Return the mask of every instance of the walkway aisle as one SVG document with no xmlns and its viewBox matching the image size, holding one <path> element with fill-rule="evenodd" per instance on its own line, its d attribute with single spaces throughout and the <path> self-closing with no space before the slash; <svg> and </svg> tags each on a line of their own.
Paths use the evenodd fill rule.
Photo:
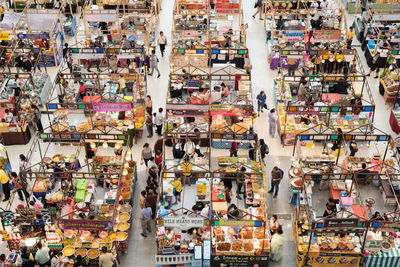
<svg viewBox="0 0 400 267">
<path fill-rule="evenodd" d="M 148 142 L 152 147 L 157 139 L 156 134 L 152 139 L 146 138 L 147 132 L 143 134 L 143 138 L 138 140 L 138 144 L 134 145 L 133 150 L 133 154 L 134 160 L 138 162 L 138 180 L 136 184 L 135 194 L 133 202 L 134 203 L 133 208 L 134 220 L 130 235 L 128 254 L 123 256 L 121 260 L 121 267 L 142 266 L 155 266 L 156 244 L 154 234 L 154 227 L 152 227 L 153 231 L 147 238 L 141 237 L 140 210 L 138 206 L 140 192 L 145 188 L 145 184 L 147 177 L 146 169 L 144 165 L 140 165 L 140 153 L 144 143 Z M 168 40 L 165 56 L 162 58 L 158 46 L 156 50 L 159 61 L 159 68 L 162 76 L 158 79 L 156 74 L 152 76 L 148 76 L 148 94 L 152 96 L 153 104 L 153 112 L 157 111 L 159 107 L 165 108 L 167 94 L 169 75 L 169 57 L 171 49 L 172 12 L 173 12 L 174 1 L 170 0 L 164 0 L 162 3 L 162 10 L 159 16 L 160 23 L 159 30 L 163 31 Z"/>
<path fill-rule="evenodd" d="M 291 156 L 293 147 L 287 147 L 283 148 L 278 137 L 270 138 L 268 132 L 268 120 L 267 113 L 265 110 L 257 120 L 256 127 L 259 139 L 264 138 L 270 149 L 270 153 L 266 158 L 267 177 L 268 181 L 268 188 L 270 185 L 270 173 L 273 167 L 277 166 L 285 172 L 284 178 L 281 183 L 280 190 L 277 198 L 272 198 L 272 194 L 268 194 L 267 199 L 268 215 L 277 214 L 279 221 L 283 226 L 285 241 L 282 261 L 278 263 L 270 263 L 270 266 L 284 266 L 291 267 L 296 265 L 295 251 L 292 233 L 291 214 L 292 216 L 292 206 L 289 204 L 287 171 L 290 167 L 291 161 Z M 273 84 L 273 79 L 278 75 L 277 71 L 270 70 L 267 58 L 267 52 L 266 35 L 264 27 L 264 21 L 259 20 L 258 15 L 255 19 L 251 18 L 255 11 L 253 1 L 242 1 L 243 5 L 244 18 L 244 22 L 249 24 L 247 35 L 247 46 L 249 50 L 250 60 L 252 67 L 251 77 L 252 81 L 254 103 L 256 108 L 256 97 L 261 90 L 266 91 L 268 108 L 275 108 Z"/>
</svg>

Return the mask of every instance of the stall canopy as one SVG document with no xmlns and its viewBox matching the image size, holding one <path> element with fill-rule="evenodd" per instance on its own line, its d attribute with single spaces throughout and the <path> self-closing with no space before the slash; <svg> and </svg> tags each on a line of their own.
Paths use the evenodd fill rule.
<svg viewBox="0 0 400 267">
<path fill-rule="evenodd" d="M 54 27 L 58 20 L 60 15 L 58 10 L 34 10 L 28 9 L 26 12 L 26 18 L 28 27 L 30 31 L 49 31 L 54 29 Z"/>
</svg>

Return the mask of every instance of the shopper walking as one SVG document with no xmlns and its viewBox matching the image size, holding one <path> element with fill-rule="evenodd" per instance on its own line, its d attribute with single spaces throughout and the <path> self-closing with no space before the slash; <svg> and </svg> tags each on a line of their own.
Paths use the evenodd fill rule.
<svg viewBox="0 0 400 267">
<path fill-rule="evenodd" d="M 238 148 L 238 143 L 234 141 L 231 143 L 231 147 L 229 151 L 230 153 L 230 157 L 237 157 L 238 155 L 237 156 Z"/>
<path fill-rule="evenodd" d="M 10 197 L 10 187 L 9 178 L 7 174 L 2 170 L 0 168 L 0 181 L 2 185 L 2 189 L 3 191 L 4 197 L 3 201 L 8 201 Z"/>
<path fill-rule="evenodd" d="M 260 92 L 257 96 L 258 112 L 258 116 L 260 116 L 260 112 L 263 112 L 263 108 L 267 109 L 266 100 L 266 95 L 264 91 L 260 91 Z"/>
<path fill-rule="evenodd" d="M 242 192 L 241 188 L 242 189 L 245 183 L 245 179 L 247 178 L 251 178 L 246 174 L 246 167 L 242 166 L 239 173 L 237 175 L 237 188 L 236 195 L 237 199 L 241 200 L 240 194 L 244 194 L 245 192 L 246 191 Z"/>
<path fill-rule="evenodd" d="M 150 95 L 147 95 L 145 101 L 146 111 L 150 113 L 151 115 L 152 113 L 152 100 Z"/>
<path fill-rule="evenodd" d="M 43 246 L 40 240 L 39 243 L 37 245 L 38 250 L 35 255 L 35 259 L 38 263 L 40 267 L 44 267 L 46 266 L 50 267 L 50 251 L 48 247 L 43 247 Z"/>
<path fill-rule="evenodd" d="M 158 197 L 151 188 L 149 191 L 149 192 L 146 197 L 146 203 L 148 203 L 152 211 L 152 219 L 156 218 L 155 217 L 157 204 Z"/>
<path fill-rule="evenodd" d="M 34 115 L 34 119 L 33 119 L 36 124 L 37 128 L 37 129 L 39 132 L 39 133 L 43 132 L 43 128 L 41 120 L 41 114 L 39 109 L 36 105 L 32 104 L 31 107 L 33 109 Z"/>
<path fill-rule="evenodd" d="M 271 172 L 271 189 L 267 192 L 270 193 L 274 193 L 274 196 L 272 197 L 276 198 L 278 194 L 279 189 L 279 185 L 283 177 L 284 172 L 279 168 L 276 165 Z"/>
<path fill-rule="evenodd" d="M 256 0 L 254 7 L 255 8 L 257 8 L 257 11 L 253 14 L 253 18 L 255 18 L 258 13 L 259 15 L 259 19 L 262 20 L 262 13 L 263 13 L 262 9 L 263 5 L 262 0 Z"/>
<path fill-rule="evenodd" d="M 163 158 L 162 153 L 160 150 L 157 150 L 155 154 L 155 162 L 157 166 L 158 170 L 158 175 L 160 178 L 160 175 L 162 167 Z"/>
<path fill-rule="evenodd" d="M 146 116 L 146 126 L 148 134 L 147 138 L 148 137 L 149 138 L 153 137 L 153 126 L 154 126 L 153 122 L 153 118 L 151 113 L 147 113 Z"/>
<path fill-rule="evenodd" d="M 141 211 L 141 223 L 142 231 L 141 235 L 144 237 L 147 237 L 147 230 L 150 234 L 151 232 L 151 226 L 152 210 L 148 202 L 145 203 L 145 209 L 144 207 Z"/>
<path fill-rule="evenodd" d="M 164 55 L 165 48 L 167 44 L 167 39 L 164 35 L 163 31 L 160 31 L 159 37 L 158 37 L 157 41 L 159 45 L 161 54 L 162 54 L 162 58 Z"/>
<path fill-rule="evenodd" d="M 273 139 L 277 128 L 277 118 L 276 111 L 275 109 L 271 109 L 268 115 L 269 121 L 269 134 Z"/>
<path fill-rule="evenodd" d="M 164 120 L 164 115 L 162 114 L 163 112 L 163 108 L 159 108 L 158 112 L 159 113 L 155 114 L 155 121 L 156 131 L 159 136 L 163 135 L 162 134 L 162 128 Z"/>
<path fill-rule="evenodd" d="M 370 69 L 370 72 L 365 76 L 371 76 L 369 75 L 373 72 L 376 72 L 376 76 L 373 78 L 378 78 L 379 73 L 380 69 L 378 63 L 379 65 L 380 53 L 381 52 L 376 52 L 376 53 L 373 58 L 372 61 L 372 65 Z"/>
<path fill-rule="evenodd" d="M 349 32 L 347 34 L 347 42 L 346 40 L 347 49 L 351 49 L 352 42 L 355 34 L 354 31 L 354 30 L 352 26 L 349 28 Z"/>
<path fill-rule="evenodd" d="M 141 159 L 143 163 L 143 160 L 146 166 L 147 168 L 148 166 L 148 161 L 152 158 L 153 152 L 151 148 L 150 147 L 149 143 L 145 143 L 142 150 L 141 155 Z"/>
<path fill-rule="evenodd" d="M 264 139 L 260 139 L 260 153 L 262 160 L 264 160 L 266 155 L 269 154 L 269 148 L 267 144 L 265 143 Z"/>
<path fill-rule="evenodd" d="M 142 190 L 139 197 L 139 205 L 140 209 L 144 209 L 145 207 L 146 200 L 147 194 L 146 190 Z"/>
<path fill-rule="evenodd" d="M 155 50 L 152 51 L 151 64 L 151 72 L 149 74 L 151 77 L 154 71 L 154 69 L 156 69 L 158 73 L 157 79 L 158 78 L 160 77 L 160 72 L 158 68 L 158 64 L 159 60 L 155 53 Z"/>
<path fill-rule="evenodd" d="M 175 180 L 173 184 L 173 193 L 175 197 L 175 201 L 174 205 L 178 203 L 178 201 L 182 200 L 181 199 L 182 185 L 182 184 L 179 178 Z"/>
<path fill-rule="evenodd" d="M 11 176 L 11 179 L 14 184 L 14 188 L 15 188 L 18 194 L 20 202 L 24 200 L 23 195 L 28 199 L 29 195 L 27 191 L 27 184 L 26 180 L 22 177 L 17 175 L 17 173 L 16 172 L 12 172 L 10 176 Z"/>
<path fill-rule="evenodd" d="M 283 251 L 284 240 L 283 233 L 282 229 L 278 229 L 276 233 L 272 236 L 271 243 L 271 260 L 274 261 L 280 261 L 282 257 Z"/>
</svg>

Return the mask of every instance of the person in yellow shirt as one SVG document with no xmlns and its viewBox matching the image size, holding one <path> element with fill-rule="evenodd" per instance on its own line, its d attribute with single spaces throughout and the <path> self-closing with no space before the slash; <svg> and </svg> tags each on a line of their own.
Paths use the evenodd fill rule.
<svg viewBox="0 0 400 267">
<path fill-rule="evenodd" d="M 183 178 L 183 184 L 186 185 L 184 184 L 188 183 L 190 187 L 191 184 L 190 181 L 191 172 L 192 168 L 192 164 L 187 156 L 186 158 L 185 156 L 184 162 L 181 163 L 182 172 Z"/>
<path fill-rule="evenodd" d="M 347 34 L 347 49 L 351 49 L 352 42 L 355 34 L 354 31 L 354 30 L 352 26 L 349 28 L 349 32 Z"/>
<path fill-rule="evenodd" d="M 4 200 L 2 201 L 8 201 L 10 197 L 10 190 L 9 179 L 8 175 L 3 171 L 5 170 L 0 170 L 0 181 L 2 185 L 2 189 L 4 194 Z"/>
<path fill-rule="evenodd" d="M 4 16 L 5 12 L 3 7 L 1 5 L 0 8 L 0 21 L 3 21 Z"/>
<path fill-rule="evenodd" d="M 336 73 L 341 73 L 343 68 L 344 56 L 342 52 L 343 51 L 339 51 L 337 55 L 336 56 Z"/>
<path fill-rule="evenodd" d="M 181 195 L 180 197 L 182 190 L 182 184 L 180 180 L 181 179 L 176 179 L 173 184 L 173 193 L 175 197 L 175 203 L 173 205 L 177 204 L 179 200 L 180 201 L 181 199 Z"/>
</svg>

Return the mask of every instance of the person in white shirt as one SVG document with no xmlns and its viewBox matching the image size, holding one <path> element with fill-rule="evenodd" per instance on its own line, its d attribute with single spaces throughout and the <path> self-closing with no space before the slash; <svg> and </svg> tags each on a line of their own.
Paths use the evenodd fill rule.
<svg viewBox="0 0 400 267">
<path fill-rule="evenodd" d="M 7 109 L 6 108 L 4 118 L 7 123 L 9 123 L 13 121 L 13 117 L 14 117 L 12 113 Z"/>
<path fill-rule="evenodd" d="M 155 121 L 156 131 L 158 135 L 161 135 L 162 133 L 162 127 L 164 119 L 164 117 L 162 113 L 163 112 L 163 108 L 159 108 L 159 112 L 156 114 L 155 115 Z"/>
<path fill-rule="evenodd" d="M 163 58 L 164 54 L 165 48 L 167 44 L 167 39 L 164 35 L 163 31 L 160 31 L 160 34 L 157 40 L 157 41 L 159 45 L 162 56 Z"/>
<path fill-rule="evenodd" d="M 185 144 L 184 147 L 185 156 L 189 157 L 187 158 L 192 158 L 194 156 L 195 150 L 195 145 L 192 141 L 191 139 L 188 139 Z"/>
<path fill-rule="evenodd" d="M 327 0 L 323 0 L 320 4 L 320 8 L 323 9 L 327 9 L 328 7 L 328 1 Z"/>
</svg>

